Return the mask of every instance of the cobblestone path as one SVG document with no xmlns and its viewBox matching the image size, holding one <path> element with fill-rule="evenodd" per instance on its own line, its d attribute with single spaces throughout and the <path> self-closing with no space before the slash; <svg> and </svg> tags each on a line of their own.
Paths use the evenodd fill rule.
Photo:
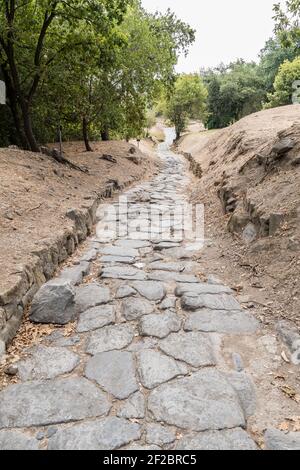
<svg viewBox="0 0 300 470">
<path fill-rule="evenodd" d="M 202 268 L 193 258 L 199 247 L 191 241 L 159 237 L 160 226 L 164 228 L 164 216 L 160 223 L 153 221 L 152 230 L 158 237 L 147 238 L 147 225 L 152 218 L 150 209 L 158 209 L 165 215 L 171 210 L 177 213 L 190 181 L 185 160 L 172 153 L 166 143 L 160 146 L 159 153 L 163 161 L 163 168 L 155 179 L 127 192 L 129 218 L 133 224 L 142 216 L 146 239 L 140 240 L 121 235 L 114 241 L 105 243 L 98 238 L 90 240 L 90 250 L 73 267 L 65 269 L 58 278 L 44 286 L 34 300 L 31 315 L 33 321 L 61 323 L 77 318 L 76 332 L 67 338 L 58 329 L 29 352 L 18 364 L 19 383 L 11 385 L 0 393 L 0 448 L 25 449 L 179 449 L 256 449 L 256 445 L 247 431 L 247 419 L 255 412 L 255 392 L 253 384 L 244 371 L 238 353 L 234 359 L 232 369 L 227 371 L 219 367 L 222 339 L 226 335 L 254 335 L 260 326 L 254 317 L 240 307 L 231 290 L 208 273 L 207 282 L 202 282 L 198 275 Z M 97 281 L 85 282 L 83 276 L 100 261 L 101 268 Z M 180 226 L 175 217 L 172 223 L 172 235 L 180 233 Z M 173 136 L 169 130 L 168 141 Z"/>
</svg>

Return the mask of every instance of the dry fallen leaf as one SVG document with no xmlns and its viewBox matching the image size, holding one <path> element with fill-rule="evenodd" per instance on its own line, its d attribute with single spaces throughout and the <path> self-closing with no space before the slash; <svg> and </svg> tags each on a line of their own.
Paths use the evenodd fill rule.
<svg viewBox="0 0 300 470">
<path fill-rule="evenodd" d="M 282 359 L 287 363 L 290 363 L 290 361 L 287 357 L 286 353 L 283 351 L 281 354 Z"/>
<path fill-rule="evenodd" d="M 298 403 L 300 403 L 300 396 L 294 389 L 287 385 L 284 385 L 280 387 L 281 391 L 290 398 Z"/>
</svg>

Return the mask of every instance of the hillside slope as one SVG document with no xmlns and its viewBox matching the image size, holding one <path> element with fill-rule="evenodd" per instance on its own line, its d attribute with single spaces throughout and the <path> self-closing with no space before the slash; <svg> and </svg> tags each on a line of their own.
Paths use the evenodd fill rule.
<svg viewBox="0 0 300 470">
<path fill-rule="evenodd" d="M 182 138 L 178 145 L 178 151 L 187 153 L 189 158 L 201 165 L 202 171 L 202 179 L 197 181 L 192 197 L 194 201 L 200 201 L 206 203 L 207 232 L 219 240 L 228 261 L 227 273 L 234 267 L 237 273 L 237 283 L 243 273 L 252 285 L 259 285 L 261 290 L 253 292 L 260 297 L 260 303 L 269 302 L 270 307 L 267 316 L 273 318 L 283 317 L 292 319 L 300 325 L 300 288 L 299 283 L 300 263 L 300 104 L 267 110 L 253 114 L 224 130 L 200 133 L 192 133 Z M 236 267 L 243 267 L 241 271 Z"/>
<path fill-rule="evenodd" d="M 13 148 L 0 148 L 0 332 L 0 357 L 1 355 L 1 341 L 8 342 L 14 335 L 20 323 L 23 313 L 39 286 L 52 277 L 59 264 L 66 260 L 93 229 L 96 210 L 101 199 L 111 196 L 115 192 L 155 172 L 156 162 L 147 147 L 147 143 L 143 143 L 143 150 L 147 151 L 147 156 L 134 146 L 125 142 L 102 142 L 93 144 L 94 153 L 84 153 L 82 143 L 75 142 L 64 145 L 65 153 L 71 162 L 87 169 L 88 174 L 56 162 L 50 157 Z"/>
</svg>

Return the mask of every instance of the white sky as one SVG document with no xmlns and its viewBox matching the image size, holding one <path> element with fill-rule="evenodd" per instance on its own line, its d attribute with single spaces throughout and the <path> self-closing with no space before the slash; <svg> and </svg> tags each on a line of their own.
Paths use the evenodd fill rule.
<svg viewBox="0 0 300 470">
<path fill-rule="evenodd" d="M 141 0 L 145 9 L 152 12 L 157 11 L 165 12 L 168 7 L 181 19 L 189 23 L 197 32 L 197 39 L 187 58 L 181 58 L 178 65 L 178 71 L 187 73 L 197 71 L 202 67 L 215 66 L 222 62 L 227 63 L 238 58 L 243 58 L 247 60 L 256 60 L 267 39 L 272 36 L 274 25 L 272 6 L 280 0 Z"/>
</svg>

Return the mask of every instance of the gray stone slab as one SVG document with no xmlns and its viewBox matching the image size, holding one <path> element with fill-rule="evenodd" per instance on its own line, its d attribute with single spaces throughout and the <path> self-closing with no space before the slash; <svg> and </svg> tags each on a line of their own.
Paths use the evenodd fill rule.
<svg viewBox="0 0 300 470">
<path fill-rule="evenodd" d="M 161 353 L 151 349 L 141 351 L 137 354 L 138 364 L 138 370 L 142 384 L 148 389 L 152 389 L 165 382 L 177 376 L 187 374 L 189 369 L 184 365 L 177 362 L 173 359 Z"/>
<path fill-rule="evenodd" d="M 124 257 L 110 256 L 106 255 L 101 257 L 101 261 L 102 263 L 115 264 L 120 264 L 118 263 L 125 264 L 134 264 L 135 262 L 135 258 L 131 257 Z"/>
<path fill-rule="evenodd" d="M 108 303 L 110 300 L 110 293 L 109 288 L 103 287 L 96 283 L 90 283 L 92 284 L 87 284 L 83 286 L 76 288 L 76 297 L 75 295 L 76 310 L 79 314 L 87 310 L 96 306 Z"/>
<path fill-rule="evenodd" d="M 97 306 L 83 312 L 80 316 L 79 321 L 77 327 L 77 332 L 81 333 L 90 331 L 101 328 L 110 324 L 114 323 L 115 319 L 115 307 L 111 305 L 103 305 L 101 306 Z"/>
<path fill-rule="evenodd" d="M 117 246 L 110 246 L 101 249 L 101 254 L 104 255 L 112 256 L 125 257 L 130 257 L 135 258 L 139 256 L 139 254 L 138 250 L 131 248 L 127 246 L 126 249 L 122 246 L 121 247 Z"/>
<path fill-rule="evenodd" d="M 245 427 L 245 421 L 244 414 L 240 405 L 238 396 L 225 377 L 217 369 L 208 368 L 195 373 L 191 377 L 176 379 L 170 383 L 161 385 L 150 394 L 148 401 L 148 408 L 157 421 L 164 422 L 171 425 L 175 425 L 181 428 L 196 431 L 214 430 L 238 427 Z"/>
<path fill-rule="evenodd" d="M 97 382 L 104 390 L 110 393 L 115 397 L 121 400 L 127 398 L 139 389 L 135 375 L 135 367 L 132 353 L 122 351 L 111 351 L 98 354 L 89 360 L 86 367 L 85 372 L 86 377 Z"/>
<path fill-rule="evenodd" d="M 123 324 L 108 326 L 101 329 L 96 330 L 92 332 L 89 338 L 86 350 L 88 353 L 93 355 L 104 352 L 123 349 L 131 343 L 134 337 L 134 329 L 131 325 Z"/>
<path fill-rule="evenodd" d="M 30 312 L 30 321 L 37 323 L 41 323 L 66 324 L 75 319 L 76 315 L 74 299 L 75 299 L 75 291 L 73 286 L 70 281 L 67 281 L 63 279 L 55 279 L 43 285 L 36 294 L 33 300 Z"/>
<path fill-rule="evenodd" d="M 194 295 L 203 294 L 231 294 L 233 291 L 229 288 L 225 286 L 206 283 L 202 283 L 188 284 L 182 283 L 177 286 L 175 293 L 178 297 L 180 297 L 186 294 L 196 294 Z"/>
<path fill-rule="evenodd" d="M 123 239 L 121 239 L 117 241 L 115 245 L 118 246 L 128 248 L 136 249 L 145 248 L 151 246 L 151 243 L 147 241 L 139 240 Z"/>
<path fill-rule="evenodd" d="M 148 301 L 144 299 L 132 298 L 128 298 L 122 302 L 121 311 L 125 319 L 129 321 L 137 319 L 145 315 L 151 314 L 155 309 L 154 305 Z"/>
<path fill-rule="evenodd" d="M 176 436 L 175 432 L 171 429 L 165 426 L 155 423 L 150 423 L 146 425 L 146 442 L 149 444 L 155 444 L 159 446 L 170 444 L 174 442 L 176 438 Z"/>
<path fill-rule="evenodd" d="M 163 338 L 167 336 L 172 332 L 176 332 L 180 330 L 181 326 L 181 320 L 179 316 L 174 312 L 170 311 L 166 311 L 165 313 L 161 314 L 157 314 L 147 315 L 142 318 L 139 323 L 139 331 L 142 336 L 153 336 L 159 338 Z"/>
<path fill-rule="evenodd" d="M 182 308 L 185 310 L 192 311 L 197 310 L 201 308 L 206 308 L 214 310 L 237 310 L 241 309 L 240 305 L 234 297 L 230 295 L 224 294 L 189 294 L 189 293 L 182 296 L 181 301 Z"/>
<path fill-rule="evenodd" d="M 116 293 L 116 297 L 117 299 L 121 299 L 129 297 L 136 295 L 136 291 L 132 288 L 129 286 L 125 285 L 119 287 Z"/>
<path fill-rule="evenodd" d="M 143 419 L 145 416 L 145 400 L 144 395 L 140 392 L 136 392 L 122 404 L 118 411 L 117 416 L 128 419 Z"/>
<path fill-rule="evenodd" d="M 147 274 L 147 276 L 149 280 L 160 281 L 165 282 L 175 282 L 192 283 L 196 283 L 197 281 L 197 277 L 193 275 L 177 273 L 176 272 L 160 271 L 153 271 Z"/>
<path fill-rule="evenodd" d="M 156 261 L 149 264 L 148 267 L 151 270 L 165 271 L 174 272 L 180 273 L 184 271 L 185 267 L 185 263 L 171 262 L 167 263 L 159 261 Z"/>
<path fill-rule="evenodd" d="M 0 401 L 1 405 L 0 418 L 0 428 L 15 428 L 20 427 L 43 426 L 74 421 L 106 415 L 111 407 L 106 394 L 97 388 L 97 386 L 85 379 L 77 377 L 43 381 L 37 381 L 20 384 L 11 385 L 0 393 Z"/>
<path fill-rule="evenodd" d="M 248 418 L 255 414 L 256 408 L 256 392 L 254 384 L 250 377 L 246 373 L 242 372 L 232 372 L 234 373 L 227 374 L 228 380 L 233 387 L 236 391 L 240 399 L 240 402 L 244 411 L 246 418 Z"/>
<path fill-rule="evenodd" d="M 268 429 L 265 434 L 265 442 L 267 450 L 300 450 L 300 432 L 290 432 L 286 433 L 275 429 Z"/>
<path fill-rule="evenodd" d="M 204 309 L 190 314 L 185 322 L 184 329 L 188 331 L 193 331 L 214 332 L 228 334 L 251 334 L 256 332 L 259 327 L 259 323 L 252 315 L 245 311 L 232 311 L 212 310 Z"/>
<path fill-rule="evenodd" d="M 218 431 L 211 431 L 188 435 L 179 440 L 176 445 L 176 450 L 248 450 L 257 450 L 256 444 L 244 430 L 240 428 L 233 429 Z"/>
<path fill-rule="evenodd" d="M 131 423 L 124 419 L 112 417 L 102 419 L 91 422 L 78 424 L 71 427 L 59 430 L 49 441 L 48 450 L 113 450 L 125 445 L 131 441 L 140 439 L 141 433 L 140 426 L 135 423 Z"/>
<path fill-rule="evenodd" d="M 71 372 L 80 362 L 80 357 L 73 352 L 65 348 L 53 347 L 48 347 L 40 345 L 31 349 L 28 357 L 16 363 L 18 370 L 18 375 L 22 381 L 46 379 L 53 379 L 63 374 Z"/>
<path fill-rule="evenodd" d="M 39 450 L 38 442 L 32 437 L 23 433 L 18 431 L 2 430 L 0 433 L 0 449 L 1 451 L 5 450 L 9 451 L 14 450 Z"/>
<path fill-rule="evenodd" d="M 122 267 L 124 266 L 113 266 L 109 267 L 106 267 L 102 269 L 101 276 L 103 278 L 111 279 L 132 280 L 145 280 L 146 278 L 146 273 L 140 270 L 130 266 Z"/>
<path fill-rule="evenodd" d="M 96 259 L 98 255 L 98 250 L 93 248 L 88 251 L 82 256 L 81 261 L 85 261 L 90 262 L 96 260 Z"/>
<path fill-rule="evenodd" d="M 159 307 L 161 310 L 165 310 L 172 309 L 176 307 L 176 298 L 174 297 L 168 297 L 164 299 L 159 306 Z"/>
<path fill-rule="evenodd" d="M 171 334 L 159 343 L 159 348 L 166 354 L 178 360 L 184 361 L 184 362 L 195 367 L 208 366 L 216 365 L 216 360 L 213 349 L 212 343 L 208 334 L 196 332 L 184 333 L 186 332 L 180 332 Z"/>
<path fill-rule="evenodd" d="M 48 342 L 51 346 L 60 348 L 63 347 L 68 347 L 77 345 L 80 341 L 81 339 L 79 335 L 69 336 L 64 336 L 63 332 L 57 331 L 53 332 L 59 334 L 55 335 L 50 335 L 47 337 L 45 337 L 44 342 Z"/>
<path fill-rule="evenodd" d="M 141 295 L 147 299 L 151 301 L 155 301 L 159 302 L 159 301 L 163 300 L 166 295 L 166 290 L 163 284 L 159 282 L 149 281 L 137 281 L 133 283 L 132 282 L 132 287 Z"/>
<path fill-rule="evenodd" d="M 71 282 L 71 284 L 75 286 L 81 284 L 81 283 L 83 279 L 83 274 L 84 270 L 82 266 L 80 265 L 76 265 L 71 267 L 66 268 L 60 273 L 59 278 Z"/>
</svg>

